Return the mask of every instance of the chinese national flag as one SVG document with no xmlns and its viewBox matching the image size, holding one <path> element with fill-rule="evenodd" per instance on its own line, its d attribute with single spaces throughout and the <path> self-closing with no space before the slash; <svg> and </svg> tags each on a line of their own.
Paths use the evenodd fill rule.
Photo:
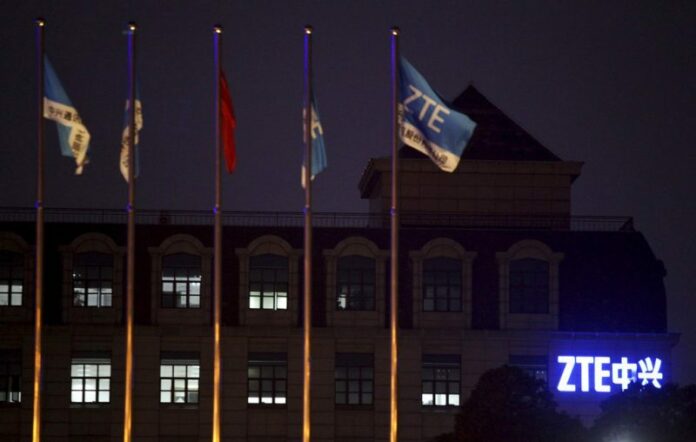
<svg viewBox="0 0 696 442">
<path fill-rule="evenodd" d="M 220 86 L 219 90 L 220 96 L 220 111 L 221 133 L 222 141 L 226 160 L 227 170 L 230 173 L 234 171 L 236 164 L 236 146 L 234 134 L 236 126 L 236 120 L 227 82 L 223 71 L 220 70 L 219 78 Z"/>
</svg>

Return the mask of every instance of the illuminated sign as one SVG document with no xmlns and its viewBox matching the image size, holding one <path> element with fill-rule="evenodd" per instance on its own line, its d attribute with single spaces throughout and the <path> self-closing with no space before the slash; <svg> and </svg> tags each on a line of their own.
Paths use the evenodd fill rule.
<svg viewBox="0 0 696 442">
<path fill-rule="evenodd" d="M 643 386 L 651 385 L 659 390 L 662 386 L 660 382 L 664 376 L 662 372 L 662 359 L 646 357 L 636 362 L 631 362 L 628 357 L 614 358 L 619 361 L 613 361 L 611 357 L 605 356 L 567 356 L 563 355 L 557 357 L 557 362 L 564 365 L 556 388 L 560 392 L 584 392 L 611 393 L 614 386 L 620 386 L 621 390 L 626 390 L 631 383 L 640 381 Z"/>
</svg>

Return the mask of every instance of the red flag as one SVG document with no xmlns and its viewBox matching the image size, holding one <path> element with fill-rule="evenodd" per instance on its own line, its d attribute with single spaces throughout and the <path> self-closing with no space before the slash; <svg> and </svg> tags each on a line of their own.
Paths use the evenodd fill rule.
<svg viewBox="0 0 696 442">
<path fill-rule="evenodd" d="M 236 120 L 227 82 L 223 71 L 220 69 L 219 81 L 220 85 L 220 111 L 221 133 L 222 141 L 224 148 L 224 152 L 226 160 L 227 170 L 230 173 L 234 171 L 236 164 L 236 146 L 234 133 L 236 126 Z"/>
</svg>

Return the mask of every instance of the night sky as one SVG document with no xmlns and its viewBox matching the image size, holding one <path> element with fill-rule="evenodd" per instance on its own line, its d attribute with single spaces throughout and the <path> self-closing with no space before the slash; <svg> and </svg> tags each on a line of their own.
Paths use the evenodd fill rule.
<svg viewBox="0 0 696 442">
<path fill-rule="evenodd" d="M 213 149 L 214 85 L 212 25 L 219 22 L 225 27 L 223 61 L 237 113 L 238 170 L 224 179 L 225 210 L 300 211 L 304 200 L 300 186 L 303 26 L 314 25 L 315 90 L 324 130 L 329 166 L 315 181 L 315 211 L 367 211 L 367 203 L 359 198 L 357 183 L 368 158 L 390 154 L 389 28 L 396 24 L 402 29 L 401 51 L 443 97 L 453 99 L 470 83 L 562 159 L 586 162 L 582 176 L 574 183 L 573 210 L 575 215 L 631 215 L 666 267 L 670 330 L 683 335 L 673 355 L 677 382 L 696 383 L 696 233 L 696 197 L 696 2 L 688 1 L 268 1 L 8 1 L 4 6 L 0 35 L 2 115 L 0 121 L 0 206 L 32 207 L 35 199 L 35 63 L 33 19 L 41 15 L 47 20 L 46 49 L 61 81 L 92 136 L 89 164 L 83 177 L 73 177 L 74 161 L 60 156 L 54 123 L 46 122 L 46 207 L 123 208 L 127 189 L 117 167 L 127 82 L 125 25 L 130 19 L 138 22 L 138 66 L 145 127 L 141 133 L 141 176 L 138 182 L 138 208 L 210 210 L 213 198 Z"/>
</svg>

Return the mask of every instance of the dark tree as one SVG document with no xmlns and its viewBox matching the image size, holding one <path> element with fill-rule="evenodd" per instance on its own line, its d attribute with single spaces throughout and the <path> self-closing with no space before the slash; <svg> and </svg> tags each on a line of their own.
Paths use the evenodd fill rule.
<svg viewBox="0 0 696 442">
<path fill-rule="evenodd" d="M 680 388 L 674 385 L 666 385 L 660 390 L 650 387 L 642 387 L 637 384 L 633 384 L 626 391 L 615 395 L 606 400 L 601 404 L 602 412 L 595 422 L 592 432 L 594 440 L 601 442 L 675 442 L 696 441 L 696 384 Z"/>
<path fill-rule="evenodd" d="M 586 431 L 580 421 L 556 410 L 556 404 L 544 381 L 535 379 L 516 367 L 504 366 L 484 373 L 469 397 L 463 404 L 461 411 L 457 417 L 454 438 L 448 440 L 471 442 L 578 442 L 585 439 Z"/>
</svg>

